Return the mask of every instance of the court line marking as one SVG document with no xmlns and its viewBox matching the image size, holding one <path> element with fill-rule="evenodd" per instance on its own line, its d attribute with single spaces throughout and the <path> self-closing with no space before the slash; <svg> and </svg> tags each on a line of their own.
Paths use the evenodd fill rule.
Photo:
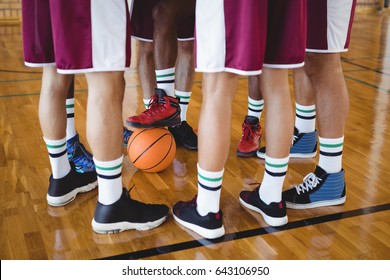
<svg viewBox="0 0 390 280">
<path fill-rule="evenodd" d="M 129 260 L 153 257 L 165 254 L 202 247 L 209 245 L 222 243 L 253 237 L 285 231 L 334 221 L 355 217 L 386 211 L 390 210 L 390 203 L 387 203 L 379 205 L 373 206 L 326 215 L 290 222 L 284 226 L 279 228 L 275 228 L 271 226 L 247 230 L 226 234 L 225 236 L 216 240 L 201 239 L 188 241 L 152 248 L 137 251 L 100 258 L 98 259 L 107 260 Z"/>
</svg>

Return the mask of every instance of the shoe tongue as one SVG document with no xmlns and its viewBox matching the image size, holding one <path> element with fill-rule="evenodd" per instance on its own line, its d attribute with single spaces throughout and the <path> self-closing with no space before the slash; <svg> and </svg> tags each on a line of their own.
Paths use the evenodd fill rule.
<svg viewBox="0 0 390 280">
<path fill-rule="evenodd" d="M 162 98 L 168 95 L 166 93 L 165 90 L 157 88 L 155 88 L 155 94 L 160 98 Z"/>
<path fill-rule="evenodd" d="M 258 124 L 259 120 L 257 117 L 251 116 L 246 116 L 245 119 L 247 121 L 252 125 L 254 125 Z"/>
<path fill-rule="evenodd" d="M 315 170 L 314 173 L 318 178 L 324 178 L 327 174 L 327 172 L 319 166 L 317 165 Z"/>
</svg>

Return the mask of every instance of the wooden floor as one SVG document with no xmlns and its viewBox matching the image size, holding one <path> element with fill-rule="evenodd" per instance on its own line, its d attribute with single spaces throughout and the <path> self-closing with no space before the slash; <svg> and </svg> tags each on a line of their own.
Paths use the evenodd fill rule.
<svg viewBox="0 0 390 280">
<path fill-rule="evenodd" d="M 97 191 L 81 195 L 68 206 L 57 208 L 47 206 L 46 197 L 50 167 L 46 148 L 43 141 L 37 114 L 41 73 L 39 69 L 30 69 L 23 66 L 21 35 L 21 26 L 0 26 L 0 259 L 190 259 L 390 259 L 390 14 L 386 13 L 381 15 L 356 15 L 349 53 L 343 54 L 344 73 L 350 94 L 351 108 L 345 135 L 344 157 L 343 164 L 346 171 L 347 197 L 346 205 L 308 210 L 288 210 L 289 224 L 278 230 L 267 226 L 260 216 L 243 209 L 238 202 L 239 191 L 252 188 L 261 182 L 264 170 L 264 162 L 256 158 L 246 159 L 236 157 L 235 150 L 241 135 L 241 123 L 247 111 L 247 81 L 245 77 L 240 78 L 238 92 L 235 100 L 230 152 L 224 177 L 221 204 L 225 217 L 224 222 L 227 234 L 224 238 L 212 243 L 176 224 L 171 215 L 161 227 L 145 232 L 131 231 L 110 235 L 98 235 L 91 230 L 91 223 L 97 199 Z M 125 156 L 123 171 L 124 184 L 128 187 L 135 185 L 134 198 L 147 202 L 164 203 L 171 206 L 178 200 L 191 198 L 197 191 L 197 153 L 178 148 L 173 165 L 159 174 L 139 172 Z M 143 108 L 134 56 L 131 70 L 125 74 L 127 83 L 124 105 L 124 117 L 140 112 Z M 83 143 L 87 143 L 85 135 L 87 88 L 84 76 L 78 75 L 76 81 L 75 105 L 76 127 Z M 313 171 L 316 160 L 292 160 L 286 178 L 284 188 L 300 182 L 307 173 Z M 193 92 L 188 113 L 190 125 L 197 127 L 201 98 L 201 76 L 197 73 L 193 88 Z"/>
</svg>

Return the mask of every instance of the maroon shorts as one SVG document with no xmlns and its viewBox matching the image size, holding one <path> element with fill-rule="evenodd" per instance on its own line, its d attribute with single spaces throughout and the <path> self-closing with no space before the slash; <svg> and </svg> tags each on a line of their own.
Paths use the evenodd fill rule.
<svg viewBox="0 0 390 280">
<path fill-rule="evenodd" d="M 263 66 L 278 68 L 295 68 L 303 65 L 306 41 L 306 0 L 274 0 L 270 1 L 262 0 L 247 0 L 243 1 L 231 0 L 198 0 L 196 8 L 196 31 L 195 46 L 196 70 L 200 72 L 230 72 L 243 75 L 259 75 Z"/>
<path fill-rule="evenodd" d="M 154 41 L 153 40 L 154 23 L 152 14 L 154 6 L 160 1 L 158 0 L 134 0 L 133 6 L 133 10 L 131 20 L 132 33 L 132 37 L 139 40 L 150 42 Z M 177 38 L 182 41 L 189 40 L 193 40 L 194 38 L 195 14 L 187 17 L 177 24 Z"/>
<path fill-rule="evenodd" d="M 308 16 L 307 46 L 306 47 L 308 52 L 329 53 L 335 53 L 347 51 L 349 45 L 352 26 L 356 4 L 356 0 L 307 0 Z"/>
<path fill-rule="evenodd" d="M 44 66 L 48 64 L 56 65 L 59 73 L 73 73 L 107 71 L 122 71 L 130 66 L 130 19 L 129 6 L 126 0 L 23 0 L 22 4 L 23 28 L 23 40 L 25 60 L 27 66 Z"/>
</svg>

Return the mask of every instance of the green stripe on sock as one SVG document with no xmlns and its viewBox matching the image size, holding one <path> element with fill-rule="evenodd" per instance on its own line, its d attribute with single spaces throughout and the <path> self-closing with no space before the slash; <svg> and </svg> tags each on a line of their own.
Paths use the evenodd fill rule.
<svg viewBox="0 0 390 280">
<path fill-rule="evenodd" d="M 288 162 L 284 164 L 272 164 L 268 162 L 265 162 L 265 164 L 271 167 L 276 168 L 283 168 L 287 166 L 288 166 Z"/>
<path fill-rule="evenodd" d="M 304 110 L 297 108 L 296 107 L 296 111 L 298 111 L 304 113 L 314 113 L 317 111 L 315 109 L 309 110 Z"/>
<path fill-rule="evenodd" d="M 47 148 L 56 149 L 61 148 L 65 146 L 66 146 L 66 142 L 62 143 L 64 144 L 56 145 L 52 145 L 46 144 Z"/>
<path fill-rule="evenodd" d="M 198 176 L 203 179 L 207 181 L 214 182 L 222 181 L 222 178 L 224 177 L 215 178 L 211 178 L 205 177 L 198 173 Z"/>
<path fill-rule="evenodd" d="M 255 104 L 248 102 L 250 106 L 259 107 L 263 107 L 264 106 L 264 102 L 263 104 Z"/>
<path fill-rule="evenodd" d="M 171 74 L 166 74 L 156 75 L 156 78 L 159 79 L 160 78 L 171 77 L 175 75 L 174 73 L 169 73 Z"/>
<path fill-rule="evenodd" d="M 110 171 L 115 170 L 122 167 L 122 163 L 118 165 L 113 167 L 103 167 L 97 166 L 95 163 L 95 167 L 98 169 L 106 171 Z"/>
<path fill-rule="evenodd" d="M 343 141 L 342 143 L 336 144 L 328 144 L 320 143 L 321 148 L 322 147 L 331 148 L 335 148 L 342 147 L 343 145 Z"/>
</svg>

